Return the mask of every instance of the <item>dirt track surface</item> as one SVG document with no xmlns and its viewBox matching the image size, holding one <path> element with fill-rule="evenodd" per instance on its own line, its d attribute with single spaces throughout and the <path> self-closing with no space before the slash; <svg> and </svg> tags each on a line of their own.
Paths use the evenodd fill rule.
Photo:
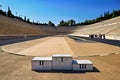
<svg viewBox="0 0 120 80">
<path fill-rule="evenodd" d="M 107 44 L 97 42 L 83 39 L 77 40 L 72 39 L 67 37 L 45 37 L 47 38 L 42 38 L 34 40 L 22 42 L 8 45 L 3 46 L 2 48 L 4 51 L 12 53 L 21 55 L 36 56 L 51 56 L 53 54 L 60 53 L 66 54 L 64 53 L 70 54 L 75 57 L 84 56 L 96 56 L 98 55 L 103 56 L 111 54 L 118 54 L 120 50 L 120 47 Z"/>
<path fill-rule="evenodd" d="M 73 52 L 72 51 L 67 43 L 65 39 L 65 37 L 46 37 L 48 38 L 44 38 L 30 41 L 19 43 L 9 45 L 5 46 L 3 46 L 4 49 L 9 52 L 22 55 L 35 56 L 52 56 L 50 55 L 54 54 L 58 53 L 63 54 L 61 53 L 66 54 L 64 53 L 68 54 L 72 54 L 74 56 Z"/>
<path fill-rule="evenodd" d="M 83 40 L 85 39 L 78 40 L 74 40 L 70 38 L 66 37 L 45 37 L 47 38 L 36 39 L 34 40 L 17 43 L 4 46 L 4 47 L 10 51 L 17 52 L 17 53 L 24 52 L 22 53 L 26 52 L 27 48 L 31 52 L 32 47 L 33 49 L 32 51 L 36 51 L 34 49 L 36 48 L 48 49 L 49 47 L 51 51 L 50 52 L 52 52 L 51 48 L 52 49 L 56 48 L 59 52 L 59 50 L 63 50 L 64 53 L 66 51 L 73 55 L 75 55 L 75 59 L 88 59 L 92 61 L 94 65 L 95 69 L 91 72 L 62 72 L 64 71 L 58 72 L 40 72 L 32 71 L 31 68 L 31 59 L 34 57 L 30 56 L 23 56 L 10 54 L 2 51 L 3 46 L 0 47 L 0 80 L 120 80 L 120 59 L 119 61 L 120 56 L 119 52 L 120 48 L 116 46 L 100 43 L 93 41 Z M 118 54 L 111 54 L 104 56 L 95 56 L 97 53 L 97 55 L 101 54 L 104 55 L 108 53 L 114 53 L 116 52 Z M 47 54 L 43 54 L 43 53 L 39 55 L 44 55 L 48 56 L 52 54 L 53 53 Z M 41 53 L 42 49 L 38 52 Z M 95 55 L 91 57 L 90 57 L 91 55 Z M 50 44 L 51 46 L 51 47 L 49 46 Z M 48 53 L 49 51 L 49 50 L 47 51 Z M 40 47 L 43 46 L 45 47 Z M 55 47 L 57 46 L 58 48 Z M 59 47 L 62 46 L 64 47 Z M 49 45 L 48 43 L 49 41 Z M 29 54 L 28 52 L 27 54 Z M 59 48 L 61 49 L 58 49 Z M 94 51 L 95 50 L 97 51 Z M 82 57 L 83 56 L 85 57 Z"/>
<path fill-rule="evenodd" d="M 1 48 L 0 51 L 0 80 L 120 80 L 120 73 L 119 75 L 120 71 L 120 62 L 119 57 L 120 59 L 120 54 L 116 54 L 107 56 L 102 57 L 104 56 L 88 57 L 80 57 L 76 59 L 88 59 L 92 61 L 94 65 L 97 69 L 95 71 L 91 72 L 72 72 L 74 73 L 70 72 L 36 72 L 31 70 L 31 60 L 33 57 L 24 56 L 20 56 L 6 53 L 1 51 Z"/>
<path fill-rule="evenodd" d="M 120 53 L 120 47 L 108 44 L 98 42 L 84 39 L 81 38 L 80 40 L 76 40 L 69 38 L 66 37 L 66 39 L 69 45 L 73 51 L 74 53 L 77 57 L 82 56 L 105 56 L 111 54 L 116 54 Z"/>
</svg>

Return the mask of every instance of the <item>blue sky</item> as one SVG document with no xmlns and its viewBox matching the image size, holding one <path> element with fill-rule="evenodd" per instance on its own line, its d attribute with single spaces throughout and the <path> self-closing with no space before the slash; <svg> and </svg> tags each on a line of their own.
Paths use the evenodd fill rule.
<svg viewBox="0 0 120 80">
<path fill-rule="evenodd" d="M 2 9 L 6 11 L 7 11 L 7 7 L 9 6 L 14 14 L 16 15 L 16 12 L 19 17 L 19 15 L 23 17 L 24 16 L 25 16 L 31 20 L 31 21 L 35 20 L 33 21 L 46 22 L 51 21 L 55 23 L 56 24 L 60 23 L 59 22 L 59 21 L 64 20 L 74 19 L 77 22 L 85 21 L 87 19 L 93 19 L 99 16 L 105 12 L 109 11 L 111 12 L 112 10 L 116 10 L 120 9 L 120 0 L 0 0 L 0 5 L 2 5 Z"/>
</svg>

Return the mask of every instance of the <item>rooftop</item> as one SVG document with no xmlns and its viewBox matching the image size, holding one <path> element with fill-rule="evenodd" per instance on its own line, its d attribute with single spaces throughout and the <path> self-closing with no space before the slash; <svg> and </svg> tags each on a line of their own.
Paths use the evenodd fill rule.
<svg viewBox="0 0 120 80">
<path fill-rule="evenodd" d="M 91 64 L 93 63 L 89 60 L 73 60 L 73 64 Z"/>
<path fill-rule="evenodd" d="M 49 61 L 47 60 L 52 60 L 52 57 L 35 57 L 31 60 L 44 60 Z"/>
<path fill-rule="evenodd" d="M 72 57 L 72 55 L 68 54 L 55 54 L 51 57 Z"/>
</svg>

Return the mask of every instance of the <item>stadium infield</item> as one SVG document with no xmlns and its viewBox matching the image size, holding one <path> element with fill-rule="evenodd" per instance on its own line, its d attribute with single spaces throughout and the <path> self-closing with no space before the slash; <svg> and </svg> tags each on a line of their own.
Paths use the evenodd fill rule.
<svg viewBox="0 0 120 80">
<path fill-rule="evenodd" d="M 31 49 L 31 46 L 33 46 L 33 48 L 39 45 L 47 43 L 46 44 L 46 45 L 43 45 L 47 51 L 48 48 L 45 47 L 48 43 L 47 42 L 53 43 L 51 45 L 55 44 L 61 48 L 61 49 L 64 48 L 64 50 L 68 51 L 69 49 L 69 53 L 72 50 L 72 54 L 71 52 L 70 54 L 74 55 L 74 58 L 77 59 L 88 59 L 92 61 L 94 65 L 94 70 L 90 72 L 85 71 L 79 72 L 66 71 L 42 72 L 32 71 L 31 68 L 31 60 L 33 57 L 33 55 L 24 55 L 26 56 L 15 54 L 16 53 L 9 54 L 9 52 L 6 52 L 2 50 L 3 46 L 1 46 L 0 47 L 0 80 L 75 80 L 73 79 L 78 80 L 118 80 L 120 79 L 119 75 L 120 77 L 120 59 L 119 61 L 120 55 L 120 47 L 106 44 L 93 41 L 85 40 L 83 39 L 79 40 L 75 40 L 68 37 L 48 37 L 44 38 L 38 39 L 12 44 L 6 45 L 3 47 L 7 47 L 7 49 L 9 49 L 13 50 L 17 52 L 24 51 L 23 48 L 27 49 Z M 39 53 L 39 57 L 42 53 L 43 56 L 43 52 L 40 52 L 42 50 L 40 49 Z M 45 57 L 45 55 L 48 56 L 52 54 L 52 53 L 44 54 Z M 61 47 L 59 46 L 63 45 L 66 44 L 66 46 L 65 47 Z M 103 54 L 104 51 L 104 56 L 100 56 L 99 54 Z M 54 49 L 54 47 L 49 48 L 52 49 Z M 57 40 L 56 42 L 53 40 Z M 107 54 L 110 53 L 112 54 Z M 15 49 L 17 50 L 14 50 Z M 106 54 L 108 55 L 105 55 Z"/>
<path fill-rule="evenodd" d="M 70 54 L 74 57 L 85 56 L 94 56 L 98 55 L 103 56 L 111 54 L 115 54 L 119 53 L 120 49 L 120 47 L 118 46 L 116 46 L 108 44 L 103 43 L 90 40 L 83 39 L 81 38 L 78 40 L 73 39 L 68 37 L 63 37 L 63 36 L 61 37 L 56 36 L 52 37 L 47 37 L 33 40 L 21 42 L 7 45 L 2 46 L 3 51 L 16 54 L 20 55 L 33 56 L 51 56 L 52 54 L 61 53 L 66 54 Z"/>
</svg>

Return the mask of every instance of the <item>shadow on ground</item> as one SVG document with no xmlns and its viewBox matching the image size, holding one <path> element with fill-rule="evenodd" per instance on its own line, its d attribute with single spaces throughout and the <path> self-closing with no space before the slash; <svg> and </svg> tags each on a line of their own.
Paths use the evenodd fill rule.
<svg viewBox="0 0 120 80">
<path fill-rule="evenodd" d="M 20 42 L 32 40 L 40 38 L 42 38 L 50 36 L 51 35 L 47 35 L 43 36 L 31 36 L 24 38 L 25 37 L 13 38 L 7 39 L 9 38 L 5 39 L 0 39 L 0 46 L 11 44 Z"/>
<path fill-rule="evenodd" d="M 95 43 L 95 41 L 91 41 L 91 40 L 84 39 L 74 36 L 68 36 L 73 39 L 77 42 L 86 43 Z"/>
<path fill-rule="evenodd" d="M 76 74 L 76 73 L 80 74 L 84 74 L 90 72 L 100 72 L 95 66 L 92 71 L 86 71 L 88 70 L 84 71 L 71 71 L 73 70 L 69 71 L 64 71 L 66 70 L 62 71 L 61 70 L 59 71 L 55 71 L 57 70 L 54 71 L 55 70 L 50 71 L 44 71 L 32 70 L 38 73 L 58 73 L 71 74 Z"/>
<path fill-rule="evenodd" d="M 72 37 L 76 37 L 78 41 L 79 39 L 81 42 L 81 39 L 83 39 L 91 41 L 99 42 L 107 44 L 116 46 L 120 47 L 120 40 L 116 40 L 106 39 L 102 39 L 94 38 L 84 37 L 74 36 Z M 75 38 L 72 39 L 77 40 Z"/>
</svg>

